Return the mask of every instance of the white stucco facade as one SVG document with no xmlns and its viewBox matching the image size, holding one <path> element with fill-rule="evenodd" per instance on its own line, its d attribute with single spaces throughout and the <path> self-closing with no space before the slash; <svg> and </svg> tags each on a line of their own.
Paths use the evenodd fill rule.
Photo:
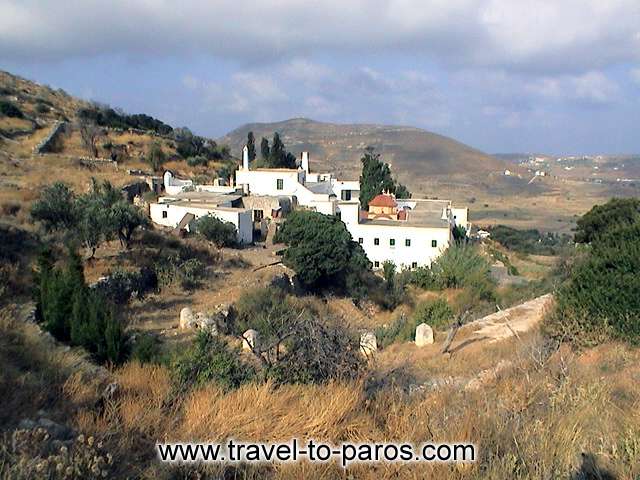
<svg viewBox="0 0 640 480">
<path fill-rule="evenodd" d="M 384 261 L 391 261 L 399 268 L 415 268 L 429 265 L 452 243 L 452 217 L 449 203 L 445 201 L 411 200 L 397 200 L 396 210 L 408 210 L 406 220 L 370 219 L 362 218 L 359 201 L 339 202 L 338 207 L 341 220 L 344 222 L 354 241 L 358 242 L 363 248 L 374 269 L 381 268 Z"/>
<path fill-rule="evenodd" d="M 359 196 L 359 181 L 340 181 L 336 179 L 329 173 L 310 173 L 308 152 L 302 152 L 301 167 L 297 169 L 272 169 L 268 168 L 250 169 L 246 150 L 243 150 L 243 166 L 235 172 L 236 185 L 242 188 L 245 194 L 263 196 L 286 196 L 292 199 L 292 204 L 312 209 L 321 213 L 332 215 L 336 213 L 336 200 L 350 200 Z"/>
<path fill-rule="evenodd" d="M 162 198 L 160 202 L 150 204 L 150 215 L 153 222 L 157 224 L 173 228 L 176 228 L 183 218 L 188 214 L 192 214 L 195 220 L 204 216 L 211 215 L 223 221 L 232 223 L 236 227 L 238 244 L 250 244 L 253 240 L 253 229 L 252 214 L 251 210 L 217 205 L 184 201 L 173 201 Z M 190 232 L 193 225 L 189 224 L 184 227 Z"/>
</svg>

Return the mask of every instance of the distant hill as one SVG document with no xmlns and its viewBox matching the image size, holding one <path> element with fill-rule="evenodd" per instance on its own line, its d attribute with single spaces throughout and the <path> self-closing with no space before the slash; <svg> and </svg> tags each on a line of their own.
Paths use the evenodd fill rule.
<svg viewBox="0 0 640 480">
<path fill-rule="evenodd" d="M 506 161 L 496 158 L 449 138 L 414 127 L 361 124 L 336 124 L 319 122 L 301 117 L 280 122 L 246 124 L 230 132 L 218 140 L 230 146 L 232 154 L 238 155 L 246 141 L 248 132 L 253 130 L 258 150 L 261 137 L 271 138 L 274 132 L 279 132 L 288 149 L 296 155 L 305 150 L 311 151 L 311 169 L 333 171 L 343 176 L 357 179 L 360 169 L 360 159 L 366 146 L 373 146 L 392 167 L 394 173 L 402 182 L 414 187 L 422 181 L 445 177 L 465 179 L 475 183 L 486 180 L 489 175 L 501 172 L 509 165 Z"/>
</svg>

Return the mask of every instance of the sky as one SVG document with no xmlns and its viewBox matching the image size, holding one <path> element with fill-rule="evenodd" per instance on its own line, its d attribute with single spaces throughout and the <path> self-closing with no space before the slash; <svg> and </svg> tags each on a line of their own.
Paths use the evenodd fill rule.
<svg viewBox="0 0 640 480">
<path fill-rule="evenodd" d="M 218 137 L 247 122 L 279 121 L 294 117 L 341 123 L 377 123 L 414 126 L 445 135 L 487 152 L 590 153 L 640 153 L 640 0 L 212 0 L 171 2 L 160 0 L 0 0 L 0 69 L 133 113 L 148 113 L 176 127 L 184 126 L 201 135 Z"/>
</svg>

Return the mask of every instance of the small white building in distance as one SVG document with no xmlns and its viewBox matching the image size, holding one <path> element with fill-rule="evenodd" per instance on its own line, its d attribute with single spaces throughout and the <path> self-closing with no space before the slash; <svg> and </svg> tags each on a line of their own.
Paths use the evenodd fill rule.
<svg viewBox="0 0 640 480">
<path fill-rule="evenodd" d="M 232 223 L 236 227 L 238 244 L 250 244 L 253 240 L 253 232 L 252 211 L 241 206 L 242 194 L 217 193 L 209 191 L 193 192 L 182 191 L 173 195 L 164 196 L 159 198 L 157 203 L 150 204 L 150 216 L 153 222 L 160 225 L 191 231 L 194 223 L 198 218 L 209 215 L 213 216 L 223 221 Z"/>
<path fill-rule="evenodd" d="M 370 201 L 368 211 L 361 211 L 359 201 L 339 202 L 339 214 L 352 236 L 363 248 L 374 268 L 381 268 L 384 261 L 392 261 L 399 268 L 412 268 L 428 266 L 450 245 L 453 239 L 452 229 L 456 224 L 467 228 L 468 208 L 453 208 L 451 202 L 443 200 L 398 199 L 392 194 L 379 194 Z"/>
</svg>

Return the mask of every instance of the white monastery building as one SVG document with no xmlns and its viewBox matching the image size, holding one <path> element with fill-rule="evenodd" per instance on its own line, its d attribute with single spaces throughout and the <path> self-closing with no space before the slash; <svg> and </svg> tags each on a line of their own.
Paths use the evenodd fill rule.
<svg viewBox="0 0 640 480">
<path fill-rule="evenodd" d="M 254 229 L 258 223 L 263 227 L 267 219 L 279 219 L 291 209 L 303 208 L 341 217 L 354 241 L 360 243 L 375 268 L 381 268 L 383 261 L 392 260 L 398 267 L 413 268 L 430 265 L 453 241 L 452 229 L 459 225 L 469 231 L 468 208 L 455 208 L 448 200 L 396 199 L 393 194 L 383 193 L 371 200 L 367 210 L 362 210 L 359 200 L 360 186 L 358 181 L 339 181 L 330 173 L 311 173 L 308 152 L 302 152 L 299 169 L 249 168 L 248 148 L 244 146 L 242 166 L 235 173 L 235 185 L 195 185 L 189 180 L 178 180 L 169 172 L 164 173 L 166 195 L 150 206 L 151 219 L 157 224 L 189 230 L 193 221 L 205 215 L 211 215 L 234 224 L 237 230 L 239 243 L 246 244 L 251 243 Z"/>
</svg>

